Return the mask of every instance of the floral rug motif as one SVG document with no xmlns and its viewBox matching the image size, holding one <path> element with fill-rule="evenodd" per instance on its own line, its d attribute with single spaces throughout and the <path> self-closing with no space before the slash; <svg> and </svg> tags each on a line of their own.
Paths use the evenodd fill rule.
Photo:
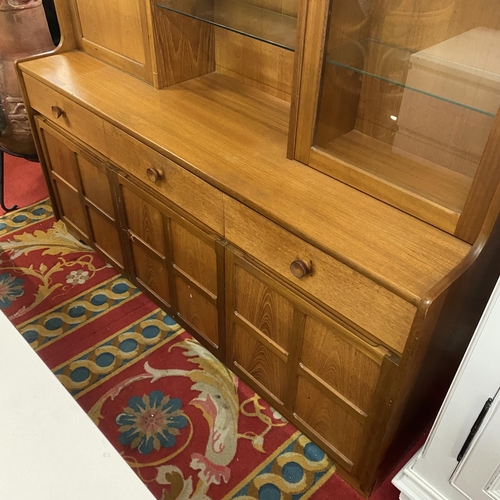
<svg viewBox="0 0 500 500">
<path fill-rule="evenodd" d="M 49 201 L 42 202 L 0 217 L 0 307 L 134 470 L 158 500 L 281 499 L 331 499 L 337 479 L 334 465 L 328 457 L 198 343 L 195 339 L 89 248 L 71 236 L 62 222 L 54 220 Z"/>
</svg>

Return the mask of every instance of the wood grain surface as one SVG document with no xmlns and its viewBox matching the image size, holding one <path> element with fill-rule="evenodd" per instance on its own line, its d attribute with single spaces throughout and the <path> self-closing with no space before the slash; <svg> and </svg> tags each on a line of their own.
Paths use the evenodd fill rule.
<svg viewBox="0 0 500 500">
<path fill-rule="evenodd" d="M 407 297 L 419 297 L 440 280 L 463 259 L 470 249 L 469 245 L 345 185 L 286 158 L 287 106 L 284 102 L 219 75 L 210 75 L 161 92 L 82 53 L 74 52 L 21 64 L 22 70 L 69 95 L 79 103 L 99 111 L 99 115 L 175 160 L 216 187 L 240 200 L 321 249 Z M 137 106 L 137 96 L 141 96 L 141 106 Z M 183 127 L 176 126 L 182 120 Z M 193 133 L 197 140 L 192 142 Z"/>
</svg>

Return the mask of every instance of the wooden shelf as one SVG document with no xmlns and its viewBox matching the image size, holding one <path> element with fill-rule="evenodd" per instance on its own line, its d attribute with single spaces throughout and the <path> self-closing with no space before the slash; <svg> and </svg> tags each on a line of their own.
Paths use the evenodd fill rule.
<svg viewBox="0 0 500 500">
<path fill-rule="evenodd" d="M 329 143 L 322 149 L 337 158 L 385 181 L 444 207 L 459 215 L 463 209 L 472 183 L 471 178 L 409 153 L 388 144 L 365 135 L 358 131 L 354 130 Z"/>
<path fill-rule="evenodd" d="M 289 50 L 294 51 L 297 22 L 295 17 L 278 12 L 258 7 L 236 0 L 213 0 L 209 2 L 205 0 L 163 0 L 157 3 L 157 7 L 202 21 Z"/>
</svg>

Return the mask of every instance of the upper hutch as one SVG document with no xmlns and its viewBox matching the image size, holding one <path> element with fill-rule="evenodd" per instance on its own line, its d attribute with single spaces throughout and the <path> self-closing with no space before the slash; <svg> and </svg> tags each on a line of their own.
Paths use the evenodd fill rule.
<svg viewBox="0 0 500 500">
<path fill-rule="evenodd" d="M 55 0 L 63 39 L 56 51 L 21 62 L 17 67 L 55 211 L 75 236 L 89 243 L 334 458 L 342 475 L 367 497 L 436 412 L 499 273 L 500 145 L 500 4 L 482 0 L 71 0 Z"/>
</svg>

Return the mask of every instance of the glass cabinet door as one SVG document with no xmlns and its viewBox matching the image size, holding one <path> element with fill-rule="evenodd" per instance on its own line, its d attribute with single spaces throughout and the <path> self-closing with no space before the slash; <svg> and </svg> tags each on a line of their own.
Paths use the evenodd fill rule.
<svg viewBox="0 0 500 500">
<path fill-rule="evenodd" d="M 468 199 L 474 179 L 480 167 L 500 103 L 500 3 L 486 0 L 330 0 L 319 88 L 319 98 L 312 138 L 311 164 L 344 181 L 396 205 L 450 232 L 454 232 Z"/>
</svg>

